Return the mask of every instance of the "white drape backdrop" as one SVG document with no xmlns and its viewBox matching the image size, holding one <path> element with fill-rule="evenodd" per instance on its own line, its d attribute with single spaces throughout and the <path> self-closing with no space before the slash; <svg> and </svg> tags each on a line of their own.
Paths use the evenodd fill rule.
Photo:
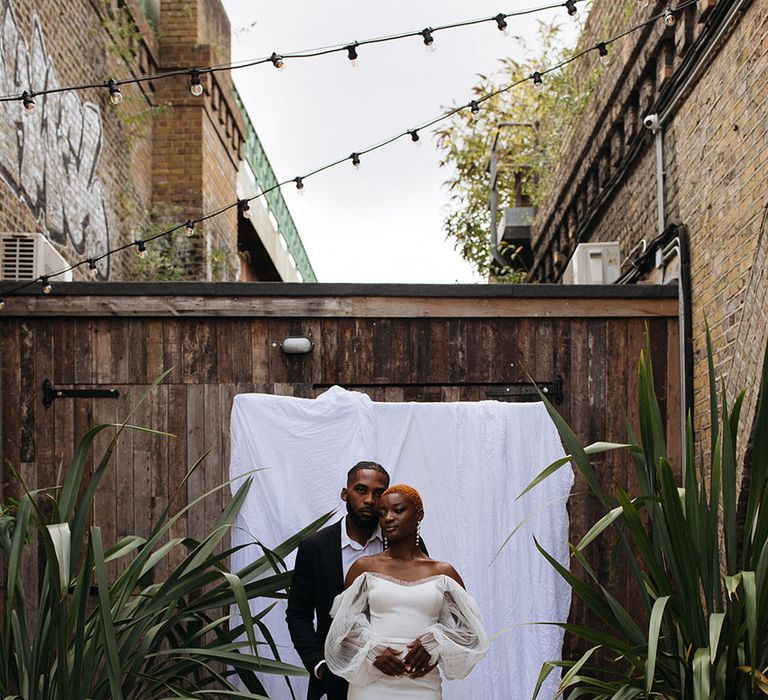
<svg viewBox="0 0 768 700">
<path fill-rule="evenodd" d="M 488 699 L 511 700 L 530 698 L 542 663 L 560 656 L 563 634 L 554 626 L 525 624 L 540 621 L 567 621 L 571 592 L 535 548 L 533 536 L 562 563 L 568 563 L 566 501 L 574 479 L 567 466 L 518 501 L 514 499 L 544 467 L 564 455 L 556 429 L 541 403 L 515 404 L 492 401 L 448 403 L 375 403 L 366 395 L 333 387 L 315 400 L 249 393 L 235 396 L 231 417 L 231 476 L 235 478 L 255 468 L 268 468 L 256 474 L 233 538 L 233 544 L 251 542 L 253 537 L 273 547 L 327 511 L 339 505 L 339 519 L 343 513 L 339 496 L 348 468 L 360 460 L 376 460 L 389 470 L 393 483 L 406 482 L 420 490 L 426 508 L 421 530 L 432 557 L 453 563 L 480 606 L 489 636 L 494 637 L 489 654 L 468 679 L 443 683 L 446 700 Z M 281 648 L 281 659 L 299 664 L 284 623 L 284 603 L 270 613 L 266 622 Z M 264 676 L 265 685 L 272 699 L 291 698 L 283 678 Z M 258 553 L 250 546 L 234 556 L 233 566 L 236 570 Z M 553 698 L 559 677 L 554 672 L 539 697 Z M 306 680 L 291 680 L 299 699 L 306 697 Z M 493 560 L 509 533 L 523 521 L 523 525 Z"/>
</svg>

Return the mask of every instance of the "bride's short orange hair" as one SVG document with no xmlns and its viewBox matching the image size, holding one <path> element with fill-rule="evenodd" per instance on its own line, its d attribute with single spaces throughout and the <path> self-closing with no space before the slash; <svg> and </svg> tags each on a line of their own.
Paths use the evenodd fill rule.
<svg viewBox="0 0 768 700">
<path fill-rule="evenodd" d="M 416 506 L 417 510 L 421 510 L 423 513 L 423 501 L 418 491 L 412 486 L 405 484 L 395 484 L 386 489 L 383 493 L 382 497 L 392 493 L 396 493 L 400 494 L 412 502 Z"/>
</svg>

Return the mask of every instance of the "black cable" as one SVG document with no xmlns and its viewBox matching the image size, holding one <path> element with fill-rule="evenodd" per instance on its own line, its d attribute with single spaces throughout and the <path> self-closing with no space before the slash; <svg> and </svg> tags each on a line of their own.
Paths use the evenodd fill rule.
<svg viewBox="0 0 768 700">
<path fill-rule="evenodd" d="M 130 78 L 114 79 L 117 86 L 156 80 L 182 75 L 189 75 L 193 70 L 197 70 L 199 74 L 232 71 L 272 62 L 274 55 L 282 60 L 290 59 L 313 58 L 346 51 L 348 46 L 353 45 L 357 47 L 423 36 L 424 29 L 421 29 L 387 36 L 356 41 L 315 49 L 311 49 L 282 54 L 277 52 L 265 57 L 204 67 L 192 67 Z M 566 6 L 566 2 L 562 2 L 506 13 L 500 13 L 494 16 L 442 25 L 428 28 L 431 33 L 476 25 L 488 22 L 498 22 L 498 17 L 503 19 L 531 14 Z M 35 91 L 31 89 L 25 91 L 28 96 L 32 98 L 49 94 L 107 87 L 107 82 L 99 82 Z M 8 102 L 23 101 L 25 92 L 19 94 L 0 96 L 0 102 Z M 572 0 L 576 2 L 584 2 L 587 0 Z"/>
<path fill-rule="evenodd" d="M 143 244 L 171 234 L 185 227 L 205 221 L 238 206 L 243 202 L 250 202 L 290 183 L 303 186 L 303 181 L 307 178 L 339 165 L 349 160 L 382 148 L 406 136 L 411 138 L 412 133 L 425 129 L 449 118 L 462 110 L 475 107 L 479 104 L 529 81 L 533 81 L 536 75 L 541 76 L 553 72 L 594 51 L 600 51 L 600 46 L 608 45 L 661 19 L 666 15 L 665 11 L 615 36 L 580 51 L 555 65 L 518 80 L 506 86 L 443 113 L 435 118 L 390 137 L 371 146 L 312 170 L 305 175 L 296 177 L 279 182 L 255 195 L 235 202 L 196 219 L 191 219 L 145 239 L 139 239 L 110 250 L 98 256 L 81 260 L 67 268 L 28 281 L 6 292 L 4 296 L 9 296 L 41 281 L 47 282 L 50 278 L 59 276 L 91 262 L 95 262 L 142 243 Z M 676 8 L 670 8 L 674 13 L 693 5 L 697 4 L 698 0 L 689 0 Z M 0 305 L 4 298 L 0 296 Z"/>
</svg>

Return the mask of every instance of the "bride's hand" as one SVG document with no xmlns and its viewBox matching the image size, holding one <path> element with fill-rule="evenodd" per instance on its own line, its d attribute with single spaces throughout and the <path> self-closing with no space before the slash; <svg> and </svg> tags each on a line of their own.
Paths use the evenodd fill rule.
<svg viewBox="0 0 768 700">
<path fill-rule="evenodd" d="M 387 647 L 382 653 L 378 655 L 373 663 L 374 666 L 388 676 L 399 676 L 405 674 L 407 671 L 404 661 L 397 657 L 403 652 Z"/>
<path fill-rule="evenodd" d="M 412 677 L 420 677 L 427 674 L 434 668 L 436 664 L 431 664 L 431 657 L 429 653 L 422 644 L 420 639 L 417 639 L 406 647 L 409 651 L 403 660 L 407 673 Z"/>
</svg>

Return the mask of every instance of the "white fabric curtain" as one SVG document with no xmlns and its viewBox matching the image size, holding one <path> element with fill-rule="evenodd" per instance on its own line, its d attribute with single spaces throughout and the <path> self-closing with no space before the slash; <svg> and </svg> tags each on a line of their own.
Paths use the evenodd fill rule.
<svg viewBox="0 0 768 700">
<path fill-rule="evenodd" d="M 231 478 L 236 478 L 256 468 L 267 468 L 256 475 L 233 536 L 233 544 L 249 543 L 255 538 L 273 547 L 327 511 L 339 506 L 338 520 L 344 512 L 339 496 L 348 468 L 360 460 L 374 460 L 386 466 L 393 481 L 411 484 L 421 492 L 426 510 L 421 530 L 432 557 L 452 563 L 461 574 L 471 595 L 478 601 L 491 642 L 489 655 L 466 680 L 443 683 L 445 699 L 489 698 L 511 700 L 530 698 L 543 662 L 560 657 L 563 635 L 556 626 L 527 624 L 540 621 L 566 622 L 570 605 L 570 590 L 535 548 L 533 536 L 564 565 L 568 560 L 568 519 L 566 503 L 574 478 L 567 465 L 519 500 L 514 499 L 543 468 L 564 455 L 556 429 L 541 403 L 516 404 L 492 401 L 445 403 L 374 403 L 367 395 L 334 387 L 314 400 L 259 394 L 241 394 L 234 399 L 231 417 Z M 301 665 L 292 647 L 284 619 L 284 605 L 279 605 L 265 619 L 281 650 L 281 659 Z M 291 698 L 283 678 L 263 676 L 271 699 Z M 250 546 L 234 555 L 232 565 L 237 570 L 259 552 Z M 559 678 L 554 671 L 541 693 L 542 698 L 554 697 Z M 298 698 L 306 697 L 306 680 L 291 680 Z M 520 523 L 524 523 L 496 557 L 506 538 Z"/>
</svg>

